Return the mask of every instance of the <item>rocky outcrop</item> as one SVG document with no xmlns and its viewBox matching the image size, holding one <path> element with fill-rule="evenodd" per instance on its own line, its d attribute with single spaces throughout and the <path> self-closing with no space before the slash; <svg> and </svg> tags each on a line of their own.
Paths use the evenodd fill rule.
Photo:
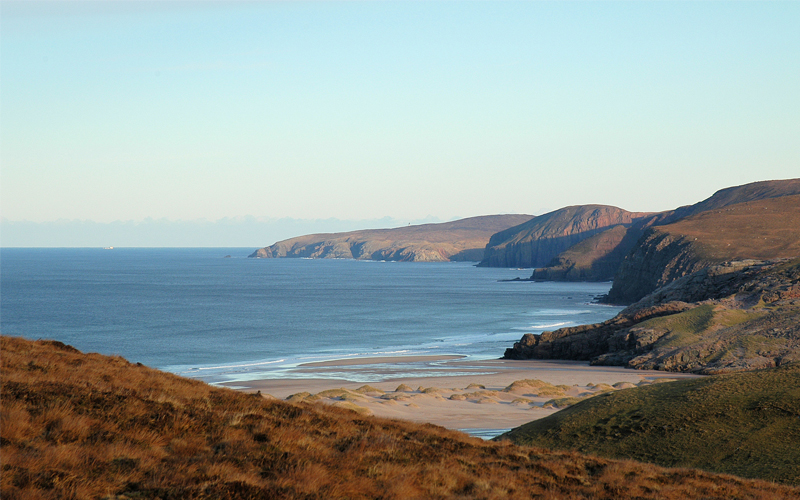
<svg viewBox="0 0 800 500">
<path fill-rule="evenodd" d="M 633 368 L 702 373 L 706 374 L 776 366 L 800 359 L 800 259 L 784 260 L 773 261 L 746 261 L 730 262 L 705 268 L 683 277 L 647 296 L 604 323 L 567 328 L 539 335 L 527 334 L 504 354 L 506 359 L 562 359 L 589 360 L 594 364 L 627 366 Z"/>
<path fill-rule="evenodd" d="M 609 349 L 609 340 L 615 333 L 649 319 L 670 315 L 690 309 L 691 305 L 681 302 L 673 302 L 647 308 L 627 314 L 620 314 L 609 320 L 602 323 L 563 328 L 552 332 L 546 331 L 541 334 L 526 334 L 510 348 L 505 350 L 504 359 L 563 359 L 588 361 L 607 353 Z"/>
<path fill-rule="evenodd" d="M 493 235 L 486 248 L 483 260 L 479 265 L 483 267 L 544 267 L 560 254 L 577 244 L 614 226 L 629 227 L 636 221 L 651 214 L 630 212 L 616 207 L 601 205 L 583 205 L 566 207 L 532 219 L 524 223 Z"/>
<path fill-rule="evenodd" d="M 366 230 L 341 233 L 308 235 L 285 240 L 255 251 L 250 257 L 257 258 L 337 258 L 371 260 L 432 262 L 441 261 L 479 261 L 483 254 L 483 250 L 491 235 L 529 219 L 533 216 L 514 214 L 476 217 L 440 224 L 427 224 L 390 229 Z"/>
</svg>

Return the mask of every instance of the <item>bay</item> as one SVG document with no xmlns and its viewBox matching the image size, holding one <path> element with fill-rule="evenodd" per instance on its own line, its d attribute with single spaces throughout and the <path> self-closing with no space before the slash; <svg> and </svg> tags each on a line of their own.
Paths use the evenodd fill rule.
<svg viewBox="0 0 800 500">
<path fill-rule="evenodd" d="M 40 249 L 7 248 L 0 250 L 0 331 L 6 335 L 59 340 L 84 351 L 115 355 L 164 370 L 213 381 L 287 376 L 287 371 L 304 362 L 366 356 L 393 356 L 431 354 L 457 354 L 473 359 L 496 359 L 523 334 L 600 321 L 613 317 L 621 308 L 592 303 L 595 297 L 608 291 L 610 283 L 542 283 L 503 281 L 530 275 L 530 270 L 478 268 L 471 263 L 409 263 L 318 259 L 248 259 L 253 248 L 99 249 Z"/>
</svg>

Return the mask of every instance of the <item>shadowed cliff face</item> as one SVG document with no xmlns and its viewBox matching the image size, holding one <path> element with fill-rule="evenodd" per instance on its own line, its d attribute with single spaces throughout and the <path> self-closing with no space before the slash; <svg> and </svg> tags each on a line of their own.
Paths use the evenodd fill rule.
<svg viewBox="0 0 800 500">
<path fill-rule="evenodd" d="M 489 242 L 480 266 L 489 267 L 543 267 L 561 253 L 579 243 L 614 226 L 630 226 L 637 220 L 651 214 L 630 212 L 616 207 L 601 205 L 584 205 L 567 207 L 532 219 L 520 225 L 493 235 Z"/>
<path fill-rule="evenodd" d="M 514 214 L 476 217 L 440 224 L 427 224 L 391 229 L 367 230 L 342 233 L 306 235 L 282 241 L 256 251 L 249 257 L 264 258 L 339 258 L 371 260 L 432 262 L 443 261 L 479 261 L 483 254 L 483 250 L 491 235 L 529 219 L 533 216 Z"/>
<path fill-rule="evenodd" d="M 584 240 L 558 255 L 546 267 L 534 269 L 531 279 L 535 281 L 610 281 L 627 253 L 631 250 L 642 233 L 638 222 L 630 228 L 623 225 L 614 226 Z"/>
<path fill-rule="evenodd" d="M 697 206 L 716 207 L 690 215 L 670 224 L 654 225 L 647 229 L 620 266 L 606 301 L 613 303 L 635 303 L 607 322 L 562 329 L 537 335 L 528 334 L 507 351 L 505 357 L 513 359 L 566 359 L 589 360 L 594 364 L 625 365 L 634 368 L 710 373 L 768 367 L 800 359 L 800 254 L 800 195 L 784 195 L 729 205 L 724 204 L 737 199 L 736 192 L 750 197 L 777 193 L 775 182 L 756 188 L 747 186 L 726 190 Z M 675 216 L 673 212 L 655 216 L 661 224 Z M 575 247 L 576 261 L 589 250 Z M 791 180 L 787 189 L 800 184 Z"/>
<path fill-rule="evenodd" d="M 681 277 L 714 264 L 733 260 L 790 258 L 800 255 L 800 194 L 736 204 L 702 212 L 671 224 L 650 228 L 620 265 L 606 301 L 610 303 L 630 303 L 640 299 L 649 293 Z"/>
</svg>

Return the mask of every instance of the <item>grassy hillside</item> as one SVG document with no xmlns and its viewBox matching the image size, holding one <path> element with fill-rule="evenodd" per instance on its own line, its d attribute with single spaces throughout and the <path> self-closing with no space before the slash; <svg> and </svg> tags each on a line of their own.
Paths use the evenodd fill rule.
<svg viewBox="0 0 800 500">
<path fill-rule="evenodd" d="M 758 477 L 788 484 L 800 484 L 800 362 L 771 369 L 659 384 L 605 394 L 582 402 L 543 419 L 531 422 L 500 437 L 517 443 L 572 450 L 613 458 L 628 458 L 674 467 L 693 467 L 747 477 Z"/>
<path fill-rule="evenodd" d="M 348 410 L 279 401 L 217 388 L 126 362 L 123 358 L 81 353 L 60 343 L 0 337 L 2 352 L 2 410 L 0 414 L 0 455 L 2 463 L 0 490 L 3 498 L 69 499 L 74 498 L 374 499 L 527 498 L 572 499 L 676 499 L 680 498 L 751 499 L 798 498 L 800 490 L 761 481 L 746 480 L 691 470 L 670 470 L 632 462 L 587 457 L 580 454 L 486 442 L 431 425 L 422 425 L 362 416 Z"/>
<path fill-rule="evenodd" d="M 346 258 L 372 260 L 413 261 L 478 261 L 483 258 L 484 248 L 493 234 L 531 219 L 530 215 L 511 214 L 475 217 L 444 223 L 418 225 L 388 229 L 365 230 L 340 233 L 306 235 L 282 241 L 256 251 L 249 257 L 264 258 L 298 257 L 315 258 Z"/>
<path fill-rule="evenodd" d="M 741 203 L 707 211 L 658 228 L 660 232 L 693 241 L 701 258 L 719 262 L 746 258 L 759 259 L 770 259 L 800 256 L 800 194 Z"/>
<path fill-rule="evenodd" d="M 800 178 L 793 179 L 762 181 L 722 189 L 716 192 L 710 197 L 696 204 L 676 209 L 673 217 L 680 218 L 710 210 L 719 209 L 732 205 L 748 202 L 800 194 Z"/>
</svg>

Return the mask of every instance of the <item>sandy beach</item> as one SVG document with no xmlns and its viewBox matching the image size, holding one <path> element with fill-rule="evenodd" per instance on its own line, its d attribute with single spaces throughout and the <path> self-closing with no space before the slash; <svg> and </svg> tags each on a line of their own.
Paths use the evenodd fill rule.
<svg viewBox="0 0 800 500">
<path fill-rule="evenodd" d="M 242 381 L 224 384 L 248 392 L 259 391 L 266 397 L 348 407 L 363 414 L 425 422 L 474 433 L 492 435 L 499 429 L 508 429 L 551 414 L 581 399 L 610 391 L 621 390 L 645 384 L 695 377 L 691 375 L 665 372 L 632 370 L 620 367 L 590 366 L 585 362 L 562 361 L 470 360 L 457 356 L 400 356 L 392 357 L 347 359 L 303 364 L 290 371 L 285 378 Z"/>
</svg>

